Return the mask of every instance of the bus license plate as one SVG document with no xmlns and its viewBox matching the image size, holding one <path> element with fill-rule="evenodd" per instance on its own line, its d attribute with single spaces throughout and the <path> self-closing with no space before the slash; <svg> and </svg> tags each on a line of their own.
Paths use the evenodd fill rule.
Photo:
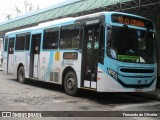
<svg viewBox="0 0 160 120">
<path fill-rule="evenodd" d="M 141 89 L 136 89 L 135 92 L 143 92 L 143 90 Z"/>
</svg>

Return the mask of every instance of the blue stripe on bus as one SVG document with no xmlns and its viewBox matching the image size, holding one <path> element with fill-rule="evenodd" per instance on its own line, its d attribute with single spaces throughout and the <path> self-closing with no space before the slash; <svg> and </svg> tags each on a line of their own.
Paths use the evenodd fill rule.
<svg viewBox="0 0 160 120">
<path fill-rule="evenodd" d="M 50 77 L 50 71 L 51 71 L 54 59 L 54 51 L 52 51 L 50 52 L 49 61 L 46 72 L 45 73 L 45 80 L 47 80 L 48 81 Z"/>
</svg>

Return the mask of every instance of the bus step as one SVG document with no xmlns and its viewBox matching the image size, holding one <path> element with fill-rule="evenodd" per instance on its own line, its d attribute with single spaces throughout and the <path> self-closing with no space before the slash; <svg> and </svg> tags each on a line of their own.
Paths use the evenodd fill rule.
<svg viewBox="0 0 160 120">
<path fill-rule="evenodd" d="M 81 87 L 81 89 L 91 90 L 92 91 L 96 91 L 96 89 L 94 88 L 85 87 Z"/>
</svg>

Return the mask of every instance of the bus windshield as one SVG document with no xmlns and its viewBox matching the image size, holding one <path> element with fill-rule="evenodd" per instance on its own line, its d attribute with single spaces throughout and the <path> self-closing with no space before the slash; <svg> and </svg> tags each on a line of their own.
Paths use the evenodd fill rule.
<svg viewBox="0 0 160 120">
<path fill-rule="evenodd" d="M 132 29 L 127 26 L 127 25 L 123 27 L 119 27 L 113 26 L 109 29 L 107 31 L 108 40 L 107 45 L 107 53 L 109 57 L 116 59 L 120 61 L 127 62 L 146 63 L 153 63 L 156 61 L 155 54 L 155 34 L 148 29 L 149 30 Z"/>
</svg>

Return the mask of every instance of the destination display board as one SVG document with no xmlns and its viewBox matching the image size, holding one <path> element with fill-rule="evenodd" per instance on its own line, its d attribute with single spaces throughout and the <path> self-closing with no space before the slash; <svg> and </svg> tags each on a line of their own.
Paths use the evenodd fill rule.
<svg viewBox="0 0 160 120">
<path fill-rule="evenodd" d="M 113 14 L 111 17 L 112 22 L 117 23 L 128 25 L 130 25 L 140 27 L 146 28 L 153 29 L 153 25 L 152 22 L 146 19 L 141 18 L 132 16 L 125 15 L 119 14 Z"/>
<path fill-rule="evenodd" d="M 63 55 L 63 59 L 68 59 L 77 60 L 78 58 L 78 53 L 76 52 L 64 52 Z"/>
</svg>

